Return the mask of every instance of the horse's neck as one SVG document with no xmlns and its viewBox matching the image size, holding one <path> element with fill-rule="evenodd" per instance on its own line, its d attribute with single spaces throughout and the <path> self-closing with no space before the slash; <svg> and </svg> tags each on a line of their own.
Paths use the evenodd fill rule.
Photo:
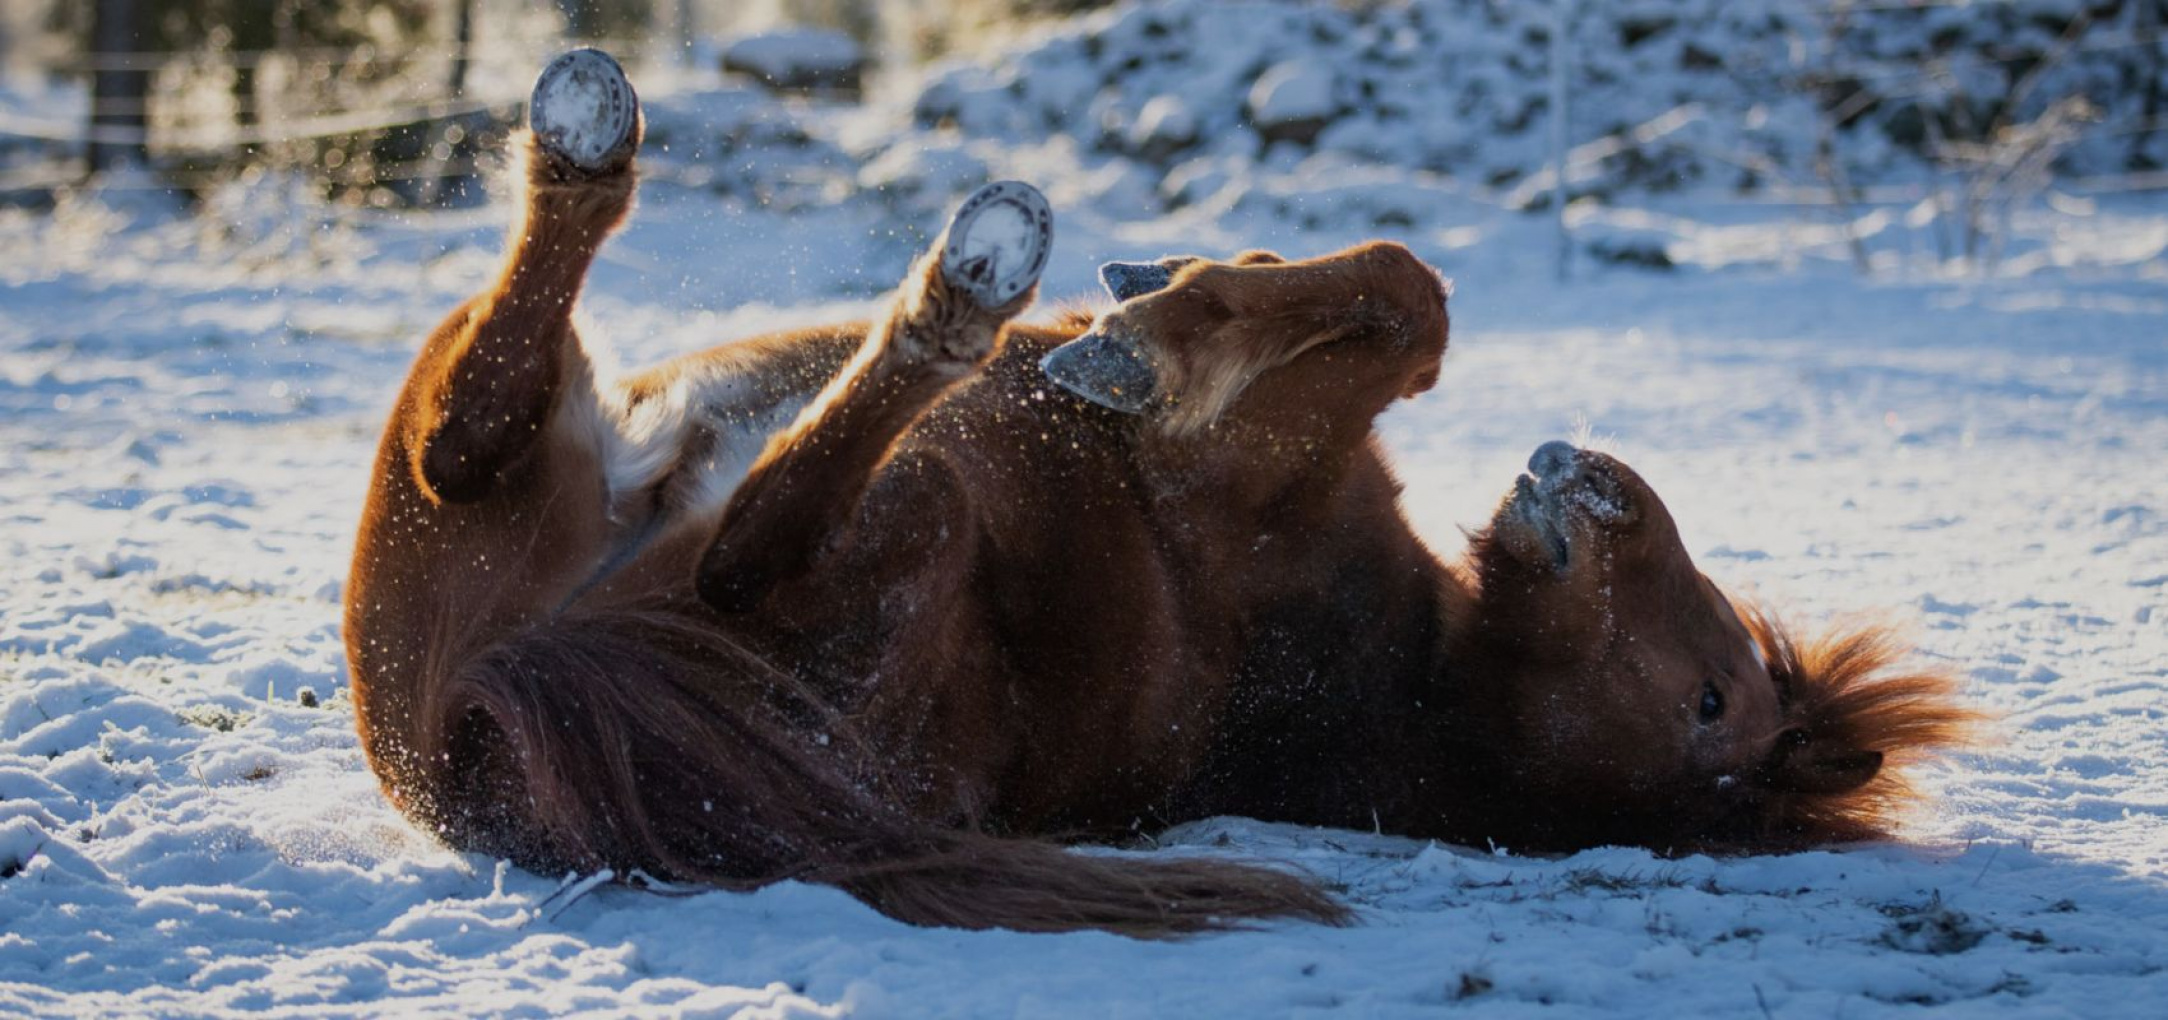
<svg viewBox="0 0 2168 1020">
<path fill-rule="evenodd" d="M 1479 576 L 1478 549 L 1472 547 L 1453 561 L 1440 561 L 1438 673 L 1432 685 L 1440 709 L 1418 723 L 1425 731 L 1417 737 L 1430 761 L 1420 814 L 1431 828 L 1409 831 L 1450 841 L 1478 843 L 1496 834 L 1498 823 L 1516 818 L 1526 807 L 1511 778 L 1522 755 L 1520 729 L 1510 694 L 1523 679 L 1519 672 L 1530 651 L 1486 613 Z"/>
</svg>

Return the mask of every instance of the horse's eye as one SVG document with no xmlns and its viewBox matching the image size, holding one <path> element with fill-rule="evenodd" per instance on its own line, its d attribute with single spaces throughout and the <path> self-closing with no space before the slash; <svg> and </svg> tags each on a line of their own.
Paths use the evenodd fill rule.
<svg viewBox="0 0 2168 1020">
<path fill-rule="evenodd" d="M 1714 682 L 1714 680 L 1704 682 L 1699 709 L 1699 720 L 1705 724 L 1713 722 L 1722 716 L 1725 706 L 1723 695 Z"/>
</svg>

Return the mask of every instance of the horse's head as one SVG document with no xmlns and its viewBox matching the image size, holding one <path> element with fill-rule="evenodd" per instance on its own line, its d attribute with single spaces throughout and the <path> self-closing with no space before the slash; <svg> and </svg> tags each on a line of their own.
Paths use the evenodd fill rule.
<svg viewBox="0 0 2168 1020">
<path fill-rule="evenodd" d="M 1420 392 L 1434 383 L 1446 341 L 1446 285 L 1436 272 L 1399 244 L 1371 243 L 1319 258 L 1290 263 L 1270 252 L 1251 251 L 1225 262 L 1186 256 L 1102 266 L 1102 281 L 1119 304 L 1098 314 L 1085 334 L 1049 354 L 1042 363 L 1051 380 L 1097 404 L 1150 419 L 1164 434 L 1189 435 L 1217 423 L 1236 405 L 1274 412 L 1305 429 L 1352 426 L 1360 436 L 1375 414 L 1394 399 Z M 1299 372 L 1274 371 L 1301 362 Z"/>
<path fill-rule="evenodd" d="M 1663 847 L 1744 846 L 1818 842 L 1875 836 L 1904 792 L 1897 766 L 1909 755 L 1953 740 L 1967 715 L 1950 704 L 1953 683 L 1942 675 L 1892 671 L 1902 654 L 1881 629 L 1870 628 L 1801 646 L 1762 613 L 1735 602 L 1696 569 L 1663 502 L 1639 475 L 1614 457 L 1553 441 L 1540 448 L 1475 544 L 1478 596 L 1469 667 L 1475 709 L 1499 728 L 1493 736 L 1503 786 L 1498 837 L 1554 850 L 1613 842 Z"/>
</svg>

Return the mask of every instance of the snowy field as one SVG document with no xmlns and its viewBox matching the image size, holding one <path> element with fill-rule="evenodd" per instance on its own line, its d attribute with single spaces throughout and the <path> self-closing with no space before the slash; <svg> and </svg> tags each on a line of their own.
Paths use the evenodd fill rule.
<svg viewBox="0 0 2168 1020">
<path fill-rule="evenodd" d="M 1374 176 L 1330 164 L 1261 166 L 1172 215 L 1139 215 L 1121 170 L 1052 143 L 1014 149 L 929 135 L 897 140 L 850 200 L 755 203 L 719 188 L 696 158 L 666 165 L 593 281 L 586 310 L 632 364 L 758 331 L 862 313 L 897 275 L 962 178 L 987 172 L 1041 183 L 1061 216 L 1047 297 L 1085 294 L 1099 260 L 1261 246 L 1311 256 L 1375 234 L 1403 239 L 1457 280 L 1452 348 L 1440 387 L 1385 419 L 1418 528 L 1444 550 L 1485 516 L 1537 443 L 1588 428 L 1664 494 L 1704 570 L 1806 622 L 1863 609 L 1895 614 L 1996 720 L 1979 746 L 1924 773 L 1931 800 L 1897 843 L 1781 857 L 1666 859 L 1618 848 L 1554 859 L 1224 819 L 1175 831 L 1158 851 L 1264 857 L 1320 875 L 1361 911 L 1351 929 L 1290 925 L 1176 942 L 908 929 L 824 887 L 670 898 L 613 887 L 563 892 L 560 880 L 448 851 L 392 813 L 363 765 L 346 696 L 337 602 L 376 433 L 419 335 L 493 270 L 504 205 L 441 214 L 334 214 L 263 182 L 218 197 L 215 216 L 178 218 L 122 193 L 70 201 L 52 214 L 0 213 L 0 600 L 0 1015 L 1224 1016 L 1657 1015 L 1874 1018 L 1936 1005 L 1965 1016 L 2160 1017 L 2168 994 L 2168 199 L 2079 199 L 2021 210 L 2004 266 L 1985 279 L 1934 270 L 1882 212 L 1869 213 L 1886 272 L 1855 275 L 1827 223 L 1806 211 L 1687 201 L 1595 216 L 1584 228 L 1663 234 L 1679 271 L 1582 267 L 1569 284 L 1552 277 L 1550 227 L 1413 171 Z"/>
</svg>

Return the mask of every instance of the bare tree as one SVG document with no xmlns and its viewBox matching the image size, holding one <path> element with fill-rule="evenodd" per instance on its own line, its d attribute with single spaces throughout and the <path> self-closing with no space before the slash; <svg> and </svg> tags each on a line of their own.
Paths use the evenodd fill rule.
<svg viewBox="0 0 2168 1020">
<path fill-rule="evenodd" d="M 1998 124 L 1984 142 L 1945 142 L 1936 154 L 1938 161 L 1958 179 L 1957 223 L 1961 253 L 1967 265 L 1981 272 L 1992 271 L 2002 255 L 2011 215 L 2017 206 L 2044 191 L 2053 179 L 2053 164 L 2081 138 L 2084 125 L 2098 118 L 2097 107 L 2086 97 L 2073 95 L 2056 99 L 2040 115 L 2026 122 Z"/>
<path fill-rule="evenodd" d="M 454 55 L 448 83 L 449 94 L 453 99 L 464 98 L 471 59 L 474 24 L 475 0 L 458 0 L 456 14 Z"/>
<path fill-rule="evenodd" d="M 2160 125 L 2164 102 L 2164 78 L 2168 78 L 2168 48 L 2162 45 L 2162 10 L 2168 7 L 2168 0 L 2138 0 L 2134 36 L 2145 58 L 2141 78 L 2144 90 L 2140 114 L 2143 125 Z M 2129 169 L 2156 169 L 2158 165 L 2146 149 L 2150 140 L 2150 131 L 2133 132 L 2130 154 L 2126 162 Z"/>
<path fill-rule="evenodd" d="M 1826 185 L 1856 270 L 1864 274 L 1872 269 L 1864 239 L 1859 236 L 1856 207 L 1860 196 L 1852 181 L 1839 145 L 1839 132 L 1879 100 L 1873 91 L 1841 73 L 1843 41 L 1852 13 L 1848 4 L 1841 0 L 1821 16 L 1820 65 L 1806 74 L 1806 85 L 1816 96 L 1816 132 L 1813 161 L 1815 173 Z"/>
<path fill-rule="evenodd" d="M 2054 164 L 2082 137 L 2084 125 L 2099 119 L 2099 109 L 2089 98 L 2078 94 L 2060 96 L 2046 103 L 2039 113 L 2027 118 L 2020 113 L 2057 68 L 2075 54 L 2093 23 L 2089 13 L 2081 10 L 2067 25 L 2057 43 L 2022 75 L 1996 109 L 1993 119 L 1970 140 L 1934 136 L 1929 153 L 1956 182 L 1955 206 L 1959 253 L 1968 267 L 1979 272 L 1991 271 L 2001 258 L 2012 213 L 2020 203 L 2043 192 L 2052 181 Z M 1965 98 L 1959 78 L 1944 67 L 1940 73 L 1961 100 Z M 1951 105 L 1957 110 L 1970 111 L 1976 104 L 1964 100 Z"/>
</svg>

